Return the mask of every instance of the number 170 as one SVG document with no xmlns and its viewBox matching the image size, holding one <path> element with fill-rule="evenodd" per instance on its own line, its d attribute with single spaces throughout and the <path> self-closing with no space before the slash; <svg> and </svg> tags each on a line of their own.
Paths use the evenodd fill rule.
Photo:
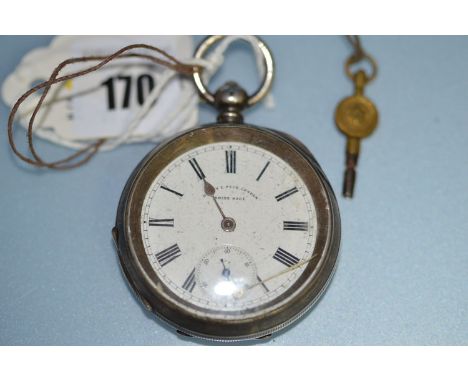
<svg viewBox="0 0 468 382">
<path fill-rule="evenodd" d="M 126 109 L 130 107 L 131 96 L 134 85 L 136 82 L 136 87 L 137 101 L 139 105 L 143 105 L 146 97 L 154 87 L 154 78 L 149 74 L 142 74 L 137 77 L 135 82 L 133 77 L 121 75 L 109 78 L 101 84 L 107 89 L 107 94 L 108 110 L 116 110 L 115 81 L 124 81 L 124 93 L 121 108 Z"/>
</svg>

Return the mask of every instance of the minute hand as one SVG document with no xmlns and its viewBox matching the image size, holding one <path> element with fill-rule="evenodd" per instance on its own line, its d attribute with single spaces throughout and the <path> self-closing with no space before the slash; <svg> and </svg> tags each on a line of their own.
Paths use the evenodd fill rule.
<svg viewBox="0 0 468 382">
<path fill-rule="evenodd" d="M 316 257 L 318 255 L 316 254 L 307 259 L 300 262 L 292 266 L 287 269 L 282 271 L 267 278 L 262 280 L 263 281 L 247 286 L 247 289 L 251 289 L 255 287 L 282 275 L 292 271 L 306 264 Z"/>
</svg>

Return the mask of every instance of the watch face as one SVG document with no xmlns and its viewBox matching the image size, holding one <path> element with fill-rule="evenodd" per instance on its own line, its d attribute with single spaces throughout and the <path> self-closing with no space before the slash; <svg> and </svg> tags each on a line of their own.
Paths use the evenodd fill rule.
<svg viewBox="0 0 468 382">
<path fill-rule="evenodd" d="M 152 268 L 164 284 L 182 300 L 194 306 L 190 309 L 205 308 L 213 311 L 204 314 L 229 316 L 234 313 L 239 319 L 251 308 L 256 308 L 275 299 L 291 287 L 305 269 L 306 261 L 312 257 L 317 233 L 316 209 L 311 194 L 295 170 L 280 157 L 251 144 L 223 142 L 203 145 L 180 155 L 165 167 L 152 183 L 145 196 L 141 217 L 142 239 Z M 214 191 L 213 196 L 205 191 L 208 184 Z M 227 218 L 233 226 L 226 227 Z"/>
<path fill-rule="evenodd" d="M 184 134 L 155 150 L 141 165 L 130 182 L 131 186 L 124 197 L 123 216 L 120 220 L 125 235 L 121 253 L 122 261 L 133 286 L 157 314 L 184 331 L 210 338 L 247 338 L 272 332 L 300 316 L 320 295 L 332 273 L 337 255 L 339 236 L 338 212 L 330 189 L 317 165 L 292 141 L 272 132 L 243 125 L 233 127 L 208 126 Z"/>
</svg>

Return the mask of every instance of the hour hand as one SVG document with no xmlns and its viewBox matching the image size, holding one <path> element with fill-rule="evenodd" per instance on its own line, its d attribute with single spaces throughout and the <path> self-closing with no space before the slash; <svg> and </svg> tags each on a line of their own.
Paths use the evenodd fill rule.
<svg viewBox="0 0 468 382">
<path fill-rule="evenodd" d="M 212 197 L 213 200 L 222 217 L 221 226 L 222 229 L 227 232 L 231 232 L 235 230 L 236 224 L 235 220 L 234 219 L 230 217 L 226 217 L 226 216 L 220 206 L 215 196 L 215 191 L 216 193 L 215 187 L 211 184 L 205 179 L 203 179 L 204 183 L 204 191 L 206 196 Z"/>
<path fill-rule="evenodd" d="M 223 218 L 224 220 L 226 217 L 219 204 L 215 197 L 215 187 L 205 180 L 207 179 L 203 179 L 204 183 L 204 191 L 207 196 L 212 197 L 213 201 L 215 202 L 215 204 Z"/>
<path fill-rule="evenodd" d="M 213 185 L 212 185 L 205 179 L 203 179 L 204 183 L 204 191 L 207 196 L 214 197 L 215 193 L 215 189 Z"/>
</svg>

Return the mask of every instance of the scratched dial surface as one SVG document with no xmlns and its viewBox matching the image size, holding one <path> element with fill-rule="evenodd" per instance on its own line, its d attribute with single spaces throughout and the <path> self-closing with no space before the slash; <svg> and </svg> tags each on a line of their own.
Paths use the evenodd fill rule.
<svg viewBox="0 0 468 382">
<path fill-rule="evenodd" d="M 317 233 L 317 218 L 313 199 L 298 173 L 279 157 L 263 149 L 249 144 L 224 142 L 205 145 L 183 154 L 164 168 L 154 180 L 144 199 L 140 224 L 145 248 L 150 264 L 162 282 L 191 309 L 203 308 L 204 312 L 214 311 L 228 316 L 234 314 L 241 318 L 244 310 L 264 306 L 294 286 L 313 254 Z"/>
</svg>

